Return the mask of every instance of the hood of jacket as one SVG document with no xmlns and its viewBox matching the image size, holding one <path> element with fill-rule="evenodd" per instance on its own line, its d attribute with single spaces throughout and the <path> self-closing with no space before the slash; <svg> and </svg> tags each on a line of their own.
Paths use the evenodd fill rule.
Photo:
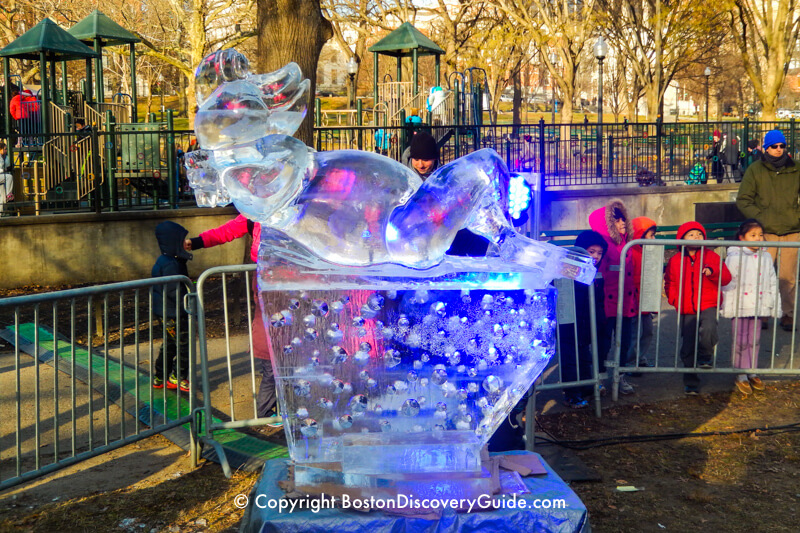
<svg viewBox="0 0 800 533">
<path fill-rule="evenodd" d="M 733 257 L 741 255 L 753 255 L 757 253 L 750 248 L 743 246 L 729 246 L 726 251 L 726 257 Z"/>
<path fill-rule="evenodd" d="M 155 233 L 161 253 L 168 256 L 180 259 L 189 260 L 192 258 L 192 254 L 188 252 L 184 249 L 184 241 L 189 233 L 183 226 L 171 221 L 166 221 L 159 224 L 155 229 Z"/>
<path fill-rule="evenodd" d="M 676 236 L 678 240 L 683 239 L 686 234 L 690 231 L 694 230 L 698 230 L 702 233 L 704 241 L 707 238 L 707 233 L 704 227 L 699 222 L 693 221 L 689 221 L 679 226 Z"/>
<path fill-rule="evenodd" d="M 634 218 L 631 222 L 633 230 L 632 233 L 632 240 L 642 239 L 647 232 L 652 228 L 657 228 L 657 225 L 655 221 L 647 217 L 642 216 Z"/>
<path fill-rule="evenodd" d="M 626 235 L 630 236 L 633 232 L 631 221 L 625 208 L 623 203 L 619 200 L 612 200 L 609 204 L 592 212 L 589 216 L 589 224 L 591 229 L 610 239 L 610 240 L 618 245 L 622 244 L 628 240 L 618 232 L 614 223 L 614 211 L 617 210 L 621 212 L 626 221 Z"/>
</svg>

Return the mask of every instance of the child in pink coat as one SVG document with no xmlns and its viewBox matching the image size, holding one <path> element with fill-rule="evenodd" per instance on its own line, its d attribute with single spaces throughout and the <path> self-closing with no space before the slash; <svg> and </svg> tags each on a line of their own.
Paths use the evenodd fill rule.
<svg viewBox="0 0 800 533">
<path fill-rule="evenodd" d="M 601 234 L 608 244 L 608 251 L 600 265 L 599 271 L 604 278 L 604 309 L 607 321 L 606 334 L 609 340 L 615 333 L 619 291 L 619 280 L 622 250 L 632 236 L 632 227 L 626 208 L 620 200 L 612 200 L 609 204 L 592 212 L 588 219 L 591 229 Z M 633 320 L 638 314 L 638 300 L 635 293 L 633 256 L 629 253 L 625 258 L 625 276 L 622 309 L 623 318 L 621 331 L 618 332 L 621 346 L 619 366 L 626 366 L 631 344 L 631 336 Z M 636 391 L 621 375 L 619 390 L 621 394 L 631 394 Z"/>
</svg>

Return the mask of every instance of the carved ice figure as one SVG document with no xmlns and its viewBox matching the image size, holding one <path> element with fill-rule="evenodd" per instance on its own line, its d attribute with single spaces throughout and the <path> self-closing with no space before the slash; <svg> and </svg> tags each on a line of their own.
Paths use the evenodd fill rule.
<svg viewBox="0 0 800 533">
<path fill-rule="evenodd" d="M 298 66 L 294 62 L 270 74 L 251 75 L 247 58 L 233 50 L 223 50 L 206 57 L 196 71 L 199 110 L 196 119 L 196 132 L 201 149 L 186 155 L 187 176 L 201 206 L 227 205 L 231 200 L 242 214 L 262 224 L 262 243 L 279 251 L 282 247 L 309 263 L 361 266 L 392 263 L 415 269 L 427 269 L 441 264 L 456 233 L 465 228 L 491 241 L 490 254 L 540 273 L 542 287 L 556 277 L 568 277 L 586 283 L 595 276 L 591 258 L 546 243 L 530 240 L 516 233 L 505 216 L 504 195 L 510 175 L 501 158 L 491 148 L 473 152 L 442 167 L 423 183 L 414 172 L 392 159 L 365 151 L 345 150 L 316 153 L 292 136 L 305 115 L 309 81 L 303 80 Z"/>
</svg>

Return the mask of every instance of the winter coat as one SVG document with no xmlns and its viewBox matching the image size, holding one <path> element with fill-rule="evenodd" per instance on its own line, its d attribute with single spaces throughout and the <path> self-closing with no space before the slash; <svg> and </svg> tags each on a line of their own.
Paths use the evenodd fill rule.
<svg viewBox="0 0 800 533">
<path fill-rule="evenodd" d="M 729 318 L 742 317 L 749 317 L 780 316 L 781 302 L 776 273 L 773 266 L 773 260 L 770 254 L 763 247 L 754 252 L 750 247 L 728 247 L 725 263 L 733 277 L 732 282 L 723 288 L 724 298 L 721 311 L 722 315 Z"/>
<path fill-rule="evenodd" d="M 722 152 L 724 157 L 723 163 L 729 165 L 738 165 L 740 157 L 741 140 L 739 136 L 732 136 L 724 135 L 722 143 L 723 143 Z"/>
<path fill-rule="evenodd" d="M 786 166 L 778 170 L 763 160 L 759 160 L 748 166 L 739 188 L 736 204 L 740 212 L 747 218 L 755 218 L 763 225 L 765 233 L 784 235 L 791 233 L 800 232 L 800 167 L 791 159 Z"/>
<path fill-rule="evenodd" d="M 693 257 L 682 247 L 668 262 L 664 278 L 665 290 L 668 301 L 681 314 L 695 314 L 706 309 L 716 307 L 720 295 L 717 287 L 721 283 L 723 287 L 729 284 L 732 278 L 729 270 L 718 254 L 707 248 L 699 248 Z M 683 239 L 688 232 L 695 229 L 701 231 L 705 240 L 706 232 L 702 225 L 694 221 L 685 223 L 678 228 L 677 239 Z M 701 273 L 706 266 L 710 269 L 712 275 L 706 276 Z"/>
<path fill-rule="evenodd" d="M 606 206 L 593 211 L 589 216 L 589 224 L 591 229 L 601 234 L 608 244 L 608 250 L 598 268 L 604 279 L 604 308 L 606 317 L 616 317 L 617 311 L 619 284 L 619 276 L 622 250 L 632 234 L 632 226 L 626 210 L 621 201 L 615 199 Z M 623 294 L 623 317 L 630 317 L 636 316 L 638 312 L 638 301 L 636 297 L 633 276 L 634 270 L 632 256 L 628 254 L 625 260 L 625 290 Z M 615 226 L 613 214 L 615 208 L 620 210 L 625 217 L 627 229 L 625 235 L 618 234 Z"/>
<path fill-rule="evenodd" d="M 241 214 L 232 220 L 216 228 L 211 229 L 201 233 L 198 237 L 191 239 L 192 243 L 192 250 L 203 248 L 208 248 L 229 242 L 248 234 L 252 234 L 252 242 L 250 254 L 252 262 L 257 263 L 261 232 L 261 225 L 250 220 Z"/>
<path fill-rule="evenodd" d="M 641 289 L 642 265 L 643 245 L 636 245 L 631 248 L 629 252 L 632 257 L 633 263 L 633 275 L 635 291 L 635 296 L 638 303 L 639 297 Z M 657 224 L 651 219 L 647 217 L 637 217 L 632 220 L 633 234 L 632 240 L 643 239 L 645 234 L 651 229 L 656 228 Z"/>
<path fill-rule="evenodd" d="M 170 221 L 166 221 L 159 224 L 156 228 L 155 233 L 161 253 L 152 268 L 151 277 L 163 277 L 177 275 L 188 276 L 187 261 L 193 257 L 183 247 L 188 231 L 179 224 Z M 178 305 L 182 305 L 183 297 L 187 292 L 185 285 L 181 283 L 178 286 L 178 293 L 176 298 L 175 285 L 156 285 L 153 289 L 153 311 L 156 316 L 175 318 Z M 166 290 L 166 309 L 164 309 L 164 299 L 163 294 Z"/>
<path fill-rule="evenodd" d="M 591 345 L 591 312 L 589 293 L 589 286 L 582 283 L 574 282 L 575 315 L 575 325 L 577 329 L 578 343 L 579 347 L 587 347 Z M 598 275 L 593 282 L 595 299 L 595 320 L 598 342 L 600 342 L 598 353 L 603 355 L 608 352 L 607 340 L 603 332 L 606 326 L 604 294 L 605 280 Z M 600 269 L 606 260 L 607 252 L 607 244 L 603 236 L 590 231 L 585 231 L 578 235 L 575 245 L 585 250 L 594 245 L 598 245 L 604 248 L 603 259 L 595 266 Z M 561 332 L 568 332 L 572 330 L 566 329 Z"/>
<path fill-rule="evenodd" d="M 717 142 L 712 142 L 712 146 L 706 158 L 706 159 L 711 161 L 711 165 L 710 174 L 712 178 L 719 179 L 724 176 L 724 164 L 725 162 L 724 147 L 721 140 Z"/>
</svg>

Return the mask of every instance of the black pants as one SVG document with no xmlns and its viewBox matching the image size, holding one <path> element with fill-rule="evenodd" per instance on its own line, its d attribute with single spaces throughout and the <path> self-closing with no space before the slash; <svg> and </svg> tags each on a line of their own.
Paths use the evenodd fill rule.
<svg viewBox="0 0 800 533">
<path fill-rule="evenodd" d="M 260 364 L 261 380 L 257 397 L 257 414 L 260 418 L 272 416 L 277 402 L 276 393 L 276 388 L 271 359 L 258 359 Z"/>
<path fill-rule="evenodd" d="M 190 379 L 189 372 L 189 345 L 188 322 L 184 316 L 180 321 L 180 327 L 177 329 L 178 323 L 174 318 L 157 318 L 157 328 L 164 332 L 163 341 L 156 361 L 154 370 L 155 376 L 162 380 L 167 376 L 175 374 L 178 379 Z"/>
<path fill-rule="evenodd" d="M 561 367 L 562 381 L 566 383 L 582 380 L 592 379 L 592 365 L 591 344 L 584 344 L 580 336 L 576 348 L 574 324 L 560 324 L 559 329 L 559 355 Z M 571 400 L 591 399 L 593 392 L 593 386 L 587 386 L 564 388 L 564 395 L 566 399 Z"/>
<path fill-rule="evenodd" d="M 620 342 L 621 346 L 619 363 L 620 367 L 626 366 L 632 343 L 632 328 L 634 317 L 623 317 L 620 335 Z M 616 315 L 606 319 L 606 339 L 607 349 L 611 348 L 610 342 L 614 335 L 616 330 Z M 605 361 L 605 353 L 598 352 L 599 356 Z M 601 367 L 601 372 L 605 371 L 604 364 Z"/>
<path fill-rule="evenodd" d="M 713 360 L 713 350 L 718 341 L 716 306 L 700 311 L 698 328 L 698 314 L 681 315 L 680 322 L 682 341 L 680 352 L 681 359 L 685 367 L 692 368 L 702 364 L 711 364 Z M 696 386 L 701 382 L 696 373 L 685 373 L 683 376 L 684 384 Z M 695 360 L 695 345 L 697 345 L 697 356 Z"/>
</svg>

